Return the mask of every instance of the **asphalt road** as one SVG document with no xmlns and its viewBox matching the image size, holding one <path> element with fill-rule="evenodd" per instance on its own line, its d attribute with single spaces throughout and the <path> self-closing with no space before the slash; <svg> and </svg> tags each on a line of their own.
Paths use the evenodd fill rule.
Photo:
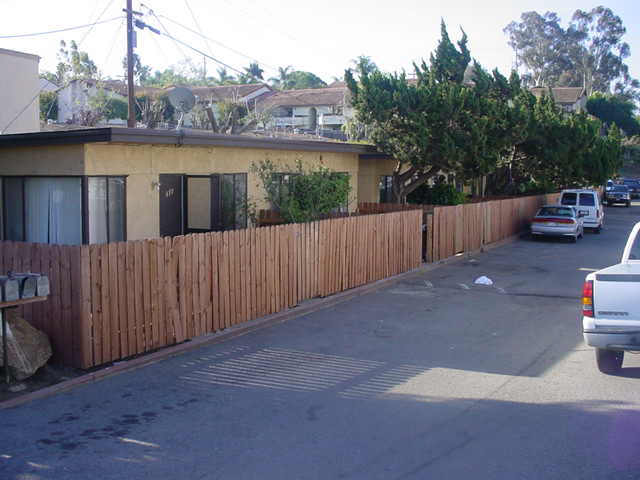
<svg viewBox="0 0 640 480">
<path fill-rule="evenodd" d="M 640 206 L 607 208 L 603 234 L 588 233 L 578 242 L 522 240 L 407 279 L 388 288 L 276 326 L 10 410 L 0 411 L 0 479 L 363 479 L 499 479 L 640 478 L 640 357 L 627 355 L 621 376 L 604 376 L 597 371 L 593 350 L 582 343 L 579 315 L 581 284 L 588 271 L 613 264 L 620 256 L 627 235 L 640 212 Z M 483 274 L 494 280 L 494 286 L 476 286 L 472 281 Z"/>
</svg>

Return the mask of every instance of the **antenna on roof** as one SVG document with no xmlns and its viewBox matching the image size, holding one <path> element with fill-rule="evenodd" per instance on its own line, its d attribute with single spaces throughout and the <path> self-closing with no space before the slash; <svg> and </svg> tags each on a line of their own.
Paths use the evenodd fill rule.
<svg viewBox="0 0 640 480">
<path fill-rule="evenodd" d="M 182 87 L 175 87 L 169 91 L 168 98 L 171 105 L 180 113 L 180 117 L 176 129 L 180 129 L 183 123 L 185 113 L 189 112 L 195 105 L 196 100 L 194 95 L 189 89 Z"/>
</svg>

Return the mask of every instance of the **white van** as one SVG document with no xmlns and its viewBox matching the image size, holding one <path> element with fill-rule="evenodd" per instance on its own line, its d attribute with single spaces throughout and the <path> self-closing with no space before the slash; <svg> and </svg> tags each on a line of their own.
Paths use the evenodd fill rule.
<svg viewBox="0 0 640 480">
<path fill-rule="evenodd" d="M 563 190 L 560 195 L 559 204 L 569 206 L 574 206 L 583 217 L 584 227 L 594 229 L 596 233 L 600 233 L 604 222 L 604 210 L 596 191 L 588 189 L 572 189 L 570 190 Z"/>
</svg>

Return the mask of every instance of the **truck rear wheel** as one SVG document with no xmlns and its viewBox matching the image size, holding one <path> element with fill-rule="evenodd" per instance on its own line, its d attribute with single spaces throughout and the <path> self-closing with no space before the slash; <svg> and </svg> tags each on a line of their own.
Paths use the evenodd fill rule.
<svg viewBox="0 0 640 480">
<path fill-rule="evenodd" d="M 596 359 L 597 365 L 600 371 L 606 374 L 618 374 L 622 366 L 624 356 L 624 352 L 597 348 L 596 351 Z"/>
</svg>

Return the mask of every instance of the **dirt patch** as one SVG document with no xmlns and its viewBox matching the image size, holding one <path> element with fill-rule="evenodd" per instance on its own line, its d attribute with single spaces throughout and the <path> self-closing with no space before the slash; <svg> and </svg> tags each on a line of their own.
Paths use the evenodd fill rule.
<svg viewBox="0 0 640 480">
<path fill-rule="evenodd" d="M 57 365 L 51 365 L 47 364 L 39 369 L 33 376 L 20 382 L 13 380 L 9 386 L 4 383 L 4 372 L 0 367 L 0 402 L 12 399 L 56 384 L 69 379 L 77 377 L 85 373 L 81 370 Z"/>
</svg>

